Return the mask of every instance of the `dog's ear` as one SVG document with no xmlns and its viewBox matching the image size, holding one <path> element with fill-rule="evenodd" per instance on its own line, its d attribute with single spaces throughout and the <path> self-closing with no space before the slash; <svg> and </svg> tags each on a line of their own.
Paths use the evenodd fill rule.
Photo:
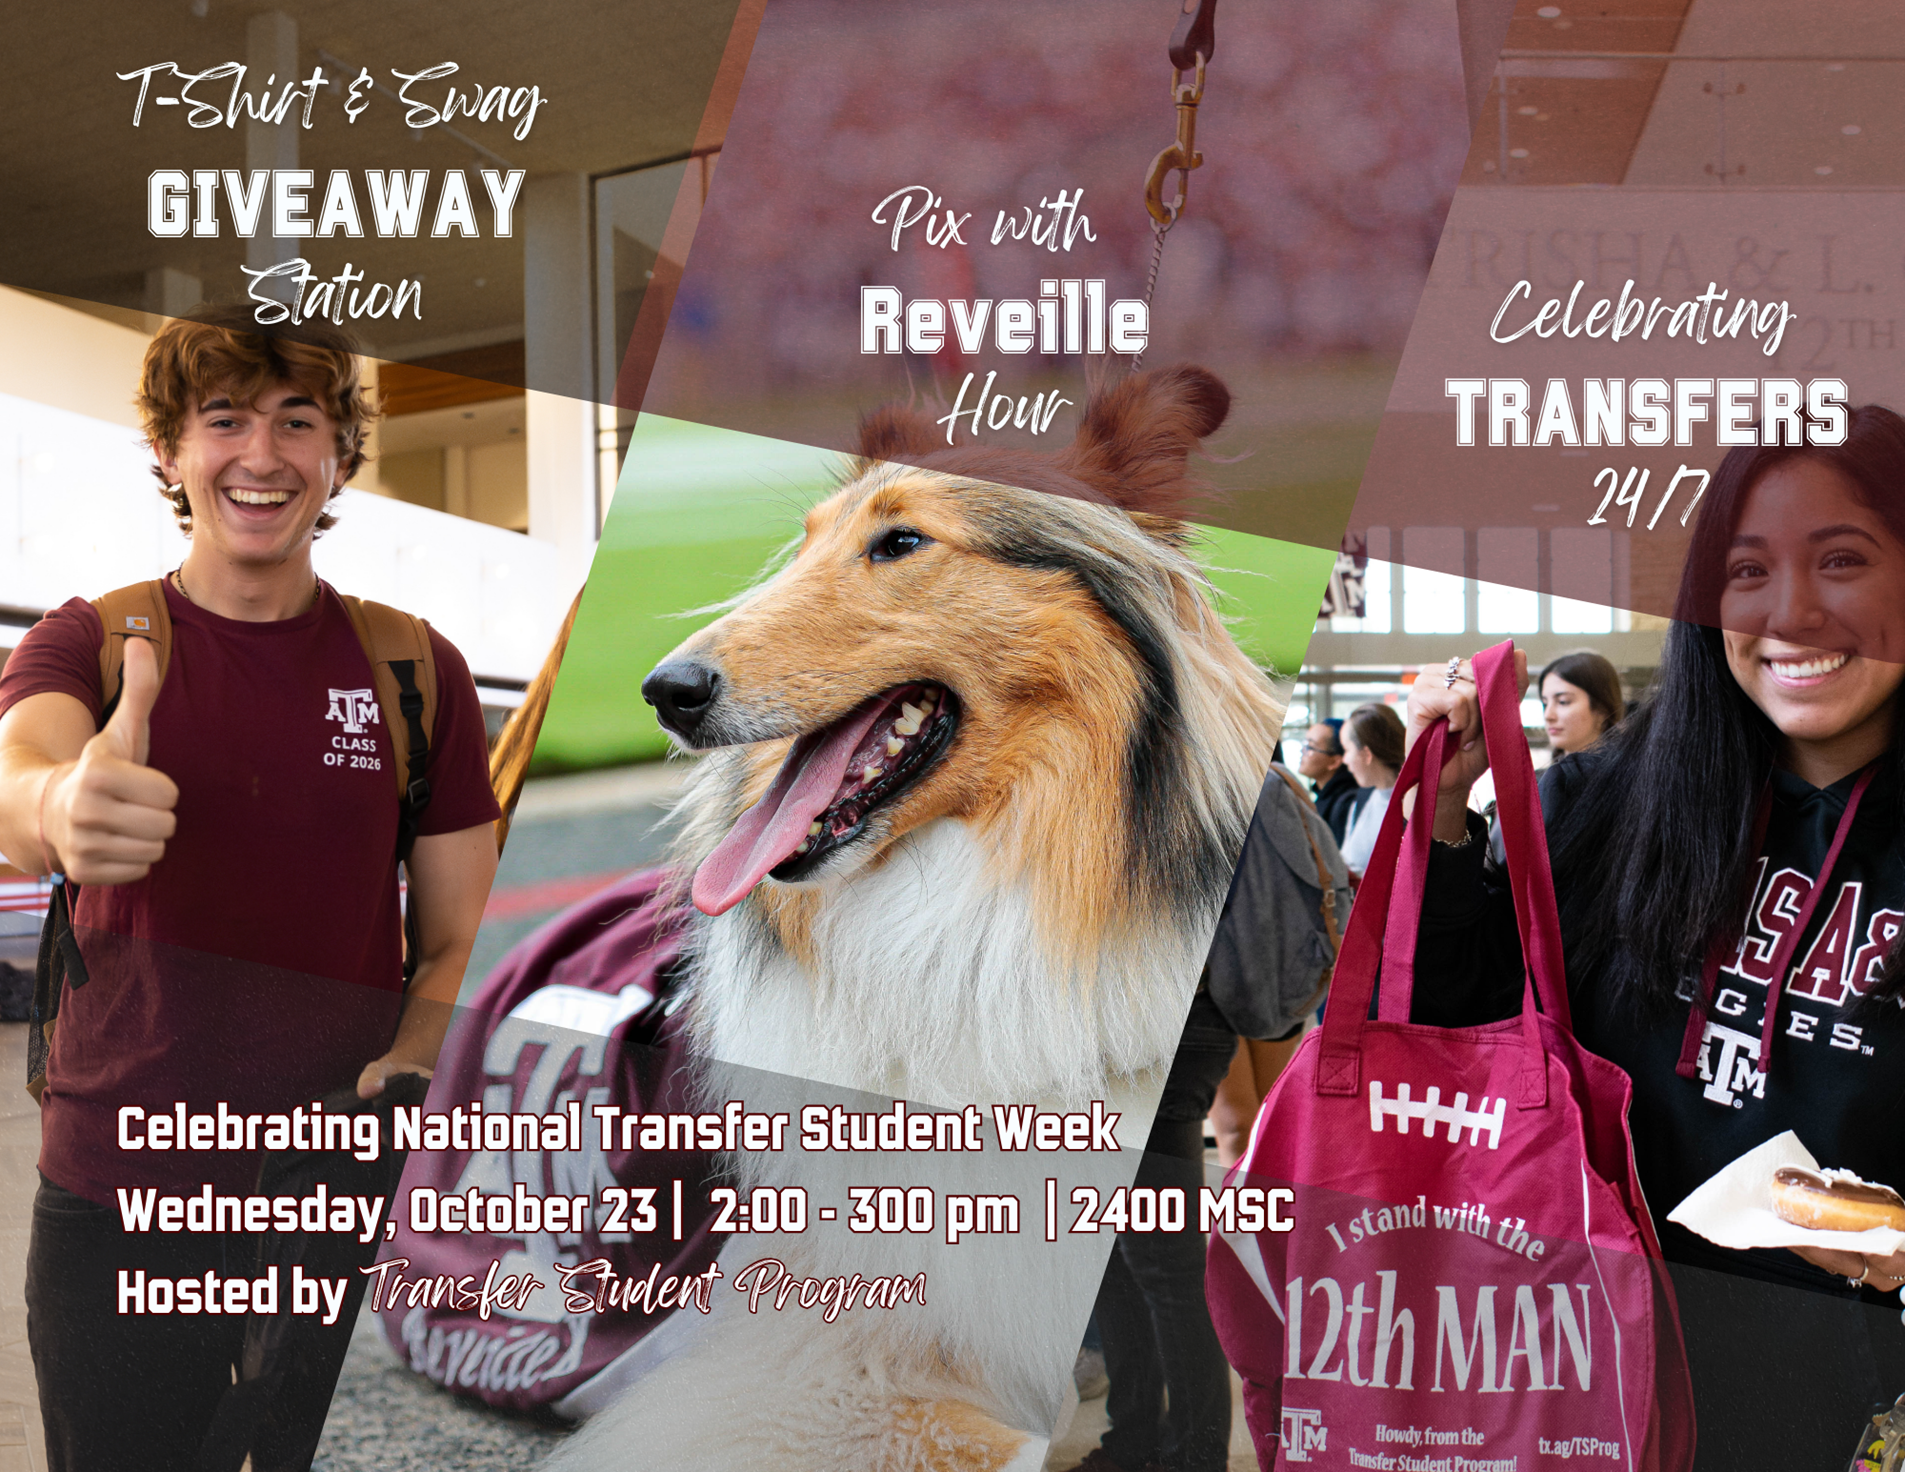
<svg viewBox="0 0 1905 1472">
<path fill-rule="evenodd" d="M 858 429 L 857 457 L 863 470 L 878 462 L 903 458 L 915 460 L 946 446 L 931 421 L 912 409 L 890 404 L 861 416 Z"/>
<path fill-rule="evenodd" d="M 1059 458 L 1064 468 L 1119 507 L 1134 515 L 1173 518 L 1184 516 L 1203 488 L 1188 475 L 1187 460 L 1191 450 L 1223 424 L 1230 406 L 1230 392 L 1216 376 L 1198 366 L 1181 366 L 1131 376 L 1095 395 L 1085 409 L 1073 445 Z"/>
</svg>

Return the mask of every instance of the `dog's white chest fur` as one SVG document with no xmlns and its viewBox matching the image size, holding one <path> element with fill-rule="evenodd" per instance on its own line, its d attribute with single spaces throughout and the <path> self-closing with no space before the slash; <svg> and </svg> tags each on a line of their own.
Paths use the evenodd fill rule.
<svg viewBox="0 0 1905 1472">
<path fill-rule="evenodd" d="M 830 1324 L 793 1306 L 750 1314 L 737 1294 L 717 1292 L 714 1317 L 669 1323 L 639 1355 L 644 1373 L 570 1445 L 564 1467 L 617 1468 L 628 1446 L 731 1470 L 789 1460 L 804 1467 L 886 1465 L 877 1454 L 857 1452 L 858 1400 L 960 1398 L 1033 1435 L 1028 1457 L 1063 1416 L 1070 1369 L 1111 1238 L 1070 1235 L 1076 1185 L 1105 1192 L 1130 1180 L 1180 1027 L 1194 966 L 1184 955 L 1105 956 L 1090 975 L 1054 975 L 1027 896 L 989 883 L 982 851 L 963 824 L 942 820 L 909 836 L 880 868 L 837 881 L 816 931 L 808 965 L 778 945 L 748 905 L 704 926 L 696 946 L 694 987 L 709 1098 L 745 1098 L 749 1108 L 793 1113 L 811 1104 L 877 1111 L 895 1096 L 943 1110 L 978 1104 L 986 1138 L 981 1151 L 905 1153 L 788 1149 L 738 1157 L 739 1186 L 802 1187 L 810 1206 L 807 1232 L 734 1236 L 720 1255 L 727 1281 L 770 1255 L 800 1278 L 924 1276 L 926 1301 L 888 1311 L 863 1308 Z M 1114 1155 L 999 1150 L 993 1104 L 1085 1111 L 1095 1099 L 1120 1116 Z M 929 1188 L 940 1215 L 924 1235 L 845 1230 L 855 1187 Z M 1017 1230 L 945 1240 L 945 1202 L 953 1194 L 1017 1198 Z M 745 1386 L 755 1410 L 743 1426 L 723 1406 Z M 1045 1240 L 1046 1176 L 1055 1178 L 1056 1240 Z M 834 1206 L 840 1220 L 821 1226 L 818 1210 Z"/>
<path fill-rule="evenodd" d="M 722 1062 L 932 1104 L 1050 1101 L 1072 1109 L 1104 1096 L 1119 1080 L 1169 1059 L 1209 927 L 1178 937 L 1160 930 L 1140 943 L 1099 954 L 1086 966 L 1058 964 L 1025 889 L 996 882 L 987 872 L 987 856 L 964 823 L 943 818 L 908 835 L 881 865 L 840 880 L 814 927 L 812 964 L 804 964 L 780 946 L 748 905 L 706 925 L 698 944 L 696 1003 L 706 1051 Z"/>
</svg>

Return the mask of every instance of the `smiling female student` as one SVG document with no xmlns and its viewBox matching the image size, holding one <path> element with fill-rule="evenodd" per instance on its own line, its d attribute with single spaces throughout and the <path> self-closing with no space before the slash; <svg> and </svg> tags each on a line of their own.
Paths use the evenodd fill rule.
<svg viewBox="0 0 1905 1472">
<path fill-rule="evenodd" d="M 1700 1468 L 1838 1469 L 1871 1404 L 1905 1391 L 1905 1332 L 1894 1292 L 1905 1279 L 1905 1255 L 1723 1250 L 1664 1220 L 1691 1190 L 1743 1152 L 1789 1129 L 1825 1164 L 1905 1187 L 1905 1021 L 1900 930 L 1905 920 L 1905 596 L 1905 420 L 1881 407 L 1855 409 L 1842 446 L 1734 449 L 1722 464 L 1696 523 L 1657 685 L 1637 712 L 1598 743 L 1548 772 L 1542 788 L 1577 1033 L 1584 1045 L 1623 1066 L 1635 1086 L 1630 1122 L 1639 1176 L 1675 1275 L 1695 1386 Z M 1410 741 L 1445 714 L 1460 745 L 1443 770 L 1419 951 L 1415 1020 L 1448 1025 L 1504 1016 L 1518 1008 L 1522 982 L 1512 906 L 1464 802 L 1487 761 L 1467 665 L 1424 672 L 1410 695 Z"/>
</svg>

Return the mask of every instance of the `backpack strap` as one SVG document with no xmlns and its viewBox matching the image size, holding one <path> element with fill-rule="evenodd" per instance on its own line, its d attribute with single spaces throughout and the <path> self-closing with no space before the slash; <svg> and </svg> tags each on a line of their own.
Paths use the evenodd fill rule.
<svg viewBox="0 0 1905 1472">
<path fill-rule="evenodd" d="M 1336 913 L 1336 888 L 1305 813 L 1302 826 L 1316 865 L 1317 881 L 1322 893 L 1321 912 L 1333 953 L 1340 954 L 1342 941 Z M 1314 813 L 1314 803 L 1292 774 L 1280 764 L 1273 764 L 1272 769 L 1283 781 L 1303 807 Z"/>
<path fill-rule="evenodd" d="M 398 858 L 406 861 L 431 794 L 426 774 L 438 700 L 437 674 L 427 624 L 420 618 L 383 604 L 340 594 L 371 666 L 374 685 L 393 752 L 400 809 Z"/>
<path fill-rule="evenodd" d="M 27 1088 L 37 1104 L 45 1087 L 47 1060 L 64 990 L 85 986 L 90 978 L 74 933 L 72 917 L 80 886 L 55 874 L 36 961 L 33 1001 L 29 1019 Z M 161 578 L 117 589 L 91 601 L 101 619 L 103 635 L 99 655 L 101 702 L 99 725 L 103 729 L 122 695 L 125 642 L 130 638 L 143 638 L 154 645 L 160 682 L 166 677 L 172 645 L 172 628 Z"/>
<path fill-rule="evenodd" d="M 41 930 L 28 1032 L 27 1089 L 37 1105 L 45 1088 L 47 1063 L 63 993 L 68 985 L 76 989 L 88 983 L 89 975 L 73 930 L 72 909 L 79 886 L 68 881 L 52 884 L 48 913 Z"/>
<path fill-rule="evenodd" d="M 103 637 L 99 655 L 102 703 L 99 722 L 102 730 L 115 708 L 122 692 L 125 641 L 129 638 L 144 638 L 154 646 L 159 680 L 162 685 L 169 666 L 173 632 L 166 601 L 163 578 L 119 588 L 91 601 L 102 621 Z"/>
<path fill-rule="evenodd" d="M 431 795 L 426 775 L 438 701 L 437 673 L 427 625 L 422 619 L 386 605 L 348 595 L 340 595 L 370 664 L 377 698 L 392 748 L 399 802 L 397 859 L 406 866 Z M 403 977 L 406 989 L 414 979 L 420 959 L 420 937 L 415 899 L 404 905 L 404 950 Z"/>
</svg>

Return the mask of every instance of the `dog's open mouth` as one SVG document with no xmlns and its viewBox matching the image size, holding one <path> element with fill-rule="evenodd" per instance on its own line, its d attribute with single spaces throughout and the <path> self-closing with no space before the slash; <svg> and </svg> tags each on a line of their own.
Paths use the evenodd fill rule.
<svg viewBox="0 0 1905 1472">
<path fill-rule="evenodd" d="M 869 814 L 913 787 L 945 748 L 957 723 L 957 699 L 941 685 L 911 682 L 870 699 L 839 720 L 798 738 L 765 796 L 744 814 L 697 870 L 692 887 L 692 901 L 705 915 L 719 915 L 739 902 L 766 876 L 791 882 L 811 873 L 830 853 L 853 841 L 863 830 Z"/>
</svg>

